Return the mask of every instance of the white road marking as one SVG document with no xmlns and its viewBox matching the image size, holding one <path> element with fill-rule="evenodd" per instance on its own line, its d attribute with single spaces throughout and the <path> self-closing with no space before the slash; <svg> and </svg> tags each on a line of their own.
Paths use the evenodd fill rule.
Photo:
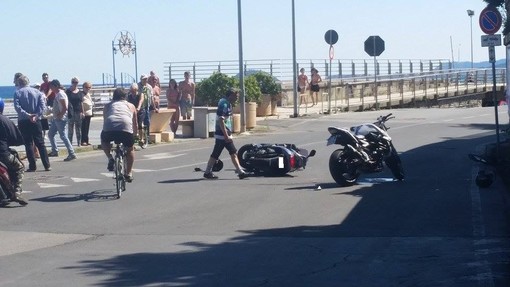
<svg viewBox="0 0 510 287">
<path fill-rule="evenodd" d="M 69 185 L 66 185 L 56 184 L 44 183 L 38 183 L 39 187 L 42 188 L 48 188 L 65 187 Z"/>
<path fill-rule="evenodd" d="M 166 152 L 164 153 L 159 153 L 144 155 L 144 157 L 146 158 L 137 160 L 140 161 L 155 160 L 164 159 L 168 159 L 177 157 L 182 156 L 187 154 L 173 154 Z"/>
<path fill-rule="evenodd" d="M 98 181 L 100 181 L 99 179 L 87 178 L 77 178 L 71 177 L 71 181 L 72 180 L 77 183 L 82 182 Z"/>
<path fill-rule="evenodd" d="M 137 169 L 133 168 L 132 171 L 135 172 L 139 173 L 148 172 L 153 172 L 157 170 L 147 169 Z"/>
</svg>

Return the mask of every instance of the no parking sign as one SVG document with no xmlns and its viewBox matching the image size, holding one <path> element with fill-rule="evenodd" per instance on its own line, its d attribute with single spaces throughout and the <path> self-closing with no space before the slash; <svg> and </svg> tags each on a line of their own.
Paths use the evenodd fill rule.
<svg viewBox="0 0 510 287">
<path fill-rule="evenodd" d="M 481 29 L 485 34 L 489 34 L 490 35 L 494 34 L 501 28 L 502 22 L 502 18 L 500 13 L 497 9 L 497 8 L 491 6 L 487 6 L 486 8 L 481 11 L 479 18 L 479 24 Z"/>
</svg>

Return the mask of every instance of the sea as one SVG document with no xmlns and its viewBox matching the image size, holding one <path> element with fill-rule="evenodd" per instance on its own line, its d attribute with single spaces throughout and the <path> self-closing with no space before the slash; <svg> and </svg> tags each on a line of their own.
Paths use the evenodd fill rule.
<svg viewBox="0 0 510 287">
<path fill-rule="evenodd" d="M 4 100 L 8 99 L 12 99 L 14 95 L 15 91 L 15 87 L 13 86 L 0 86 L 0 98 L 4 99 Z"/>
</svg>

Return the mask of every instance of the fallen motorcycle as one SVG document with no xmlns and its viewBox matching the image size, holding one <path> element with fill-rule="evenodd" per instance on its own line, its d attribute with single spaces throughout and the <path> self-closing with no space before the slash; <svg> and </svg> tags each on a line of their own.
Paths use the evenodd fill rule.
<svg viewBox="0 0 510 287">
<path fill-rule="evenodd" d="M 343 147 L 334 151 L 331 155 L 329 161 L 329 167 L 330 173 L 335 181 L 340 185 L 347 186 L 354 184 L 362 173 L 374 173 L 383 171 L 383 161 L 391 171 L 395 179 L 400 181 L 404 179 L 404 172 L 401 160 L 392 142 L 391 138 L 387 132 L 388 128 L 385 124 L 388 120 L 394 118 L 391 113 L 387 115 L 378 117 L 377 121 L 373 123 L 368 123 L 357 126 L 351 127 L 350 130 L 334 127 L 329 127 L 327 131 L 331 134 L 327 142 L 328 146 L 334 144 L 340 145 Z"/>
<path fill-rule="evenodd" d="M 240 164 L 247 172 L 251 172 L 268 176 L 282 176 L 288 173 L 305 168 L 309 157 L 315 156 L 316 151 L 311 149 L 310 153 L 305 149 L 299 148 L 292 144 L 248 144 L 241 147 L 238 152 L 238 156 Z"/>
</svg>

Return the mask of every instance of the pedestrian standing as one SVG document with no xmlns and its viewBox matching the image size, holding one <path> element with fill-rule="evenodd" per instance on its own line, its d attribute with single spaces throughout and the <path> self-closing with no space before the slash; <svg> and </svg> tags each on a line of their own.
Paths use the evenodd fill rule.
<svg viewBox="0 0 510 287">
<path fill-rule="evenodd" d="M 150 119 L 151 116 L 150 111 L 151 106 L 153 106 L 153 92 L 152 88 L 148 83 L 148 75 L 142 74 L 140 78 L 139 88 L 140 100 L 137 106 L 137 112 L 140 116 L 141 121 L 138 122 L 139 144 L 141 148 L 145 149 L 149 143 Z"/>
<path fill-rule="evenodd" d="M 82 103 L 82 108 L 84 117 L 82 121 L 81 130 L 81 145 L 86 146 L 90 145 L 89 138 L 89 132 L 91 119 L 93 116 L 93 111 L 94 103 L 90 91 L 93 85 L 89 82 L 84 82 L 82 88 L 84 89 L 79 93 L 81 93 Z"/>
<path fill-rule="evenodd" d="M 241 167 L 237 155 L 237 151 L 232 139 L 232 104 L 236 102 L 239 94 L 237 90 L 229 89 L 224 98 L 219 100 L 216 116 L 215 135 L 214 133 L 215 140 L 215 144 L 204 174 L 204 178 L 211 179 L 217 179 L 217 176 L 212 173 L 212 169 L 225 147 L 227 149 L 231 157 L 232 162 L 234 165 L 240 179 L 244 179 L 248 176 Z"/>
<path fill-rule="evenodd" d="M 179 83 L 179 91 L 181 94 L 180 98 L 181 103 L 180 104 L 181 114 L 184 120 L 189 120 L 192 115 L 192 108 L 194 104 L 195 98 L 195 84 L 190 78 L 190 72 L 186 71 L 184 74 L 184 80 Z"/>
<path fill-rule="evenodd" d="M 303 102 L 304 99 L 305 107 L 307 106 L 307 101 L 306 96 L 307 98 L 306 91 L 306 90 L 309 84 L 308 78 L 306 74 L 305 73 L 305 69 L 303 68 L 300 69 L 300 74 L 298 77 L 298 91 L 300 95 L 300 101 L 299 105 L 300 107 Z"/>
<path fill-rule="evenodd" d="M 82 103 L 83 99 L 82 97 L 83 95 L 78 88 L 79 80 L 77 77 L 73 77 L 71 81 L 71 87 L 66 90 L 66 94 L 68 99 L 68 138 L 72 145 L 73 139 L 73 135 L 75 131 L 76 135 L 77 146 L 80 146 L 81 140 L 81 130 L 82 120 L 84 116 L 83 111 Z"/>
<path fill-rule="evenodd" d="M 51 81 L 50 85 L 50 89 L 55 93 L 55 97 L 52 110 L 53 112 L 53 116 L 48 134 L 52 150 L 49 156 L 56 157 L 58 156 L 58 148 L 55 140 L 55 136 L 58 131 L 60 138 L 63 142 L 66 147 L 68 152 L 68 156 L 63 161 L 69 161 L 73 160 L 77 158 L 74 150 L 67 136 L 67 129 L 68 117 L 67 115 L 68 101 L 66 93 L 63 90 L 59 81 L 55 79 Z"/>
<path fill-rule="evenodd" d="M 322 82 L 322 79 L 318 72 L 317 68 L 313 68 L 312 67 L 311 72 L 310 91 L 313 105 L 311 106 L 318 104 L 319 98 L 319 94 L 320 88 L 319 83 Z"/>
<path fill-rule="evenodd" d="M 51 169 L 49 160 L 44 141 L 41 119 L 45 110 L 45 96 L 38 90 L 29 86 L 29 78 L 23 75 L 17 79 L 17 86 L 20 88 L 15 92 L 14 99 L 14 107 L 18 116 L 18 126 L 22 134 L 24 142 L 26 155 L 29 162 L 28 172 L 36 171 L 36 159 L 34 151 L 34 143 L 38 150 L 39 150 L 40 158 L 46 171 L 50 171 Z"/>
<path fill-rule="evenodd" d="M 175 79 L 170 79 L 168 89 L 166 90 L 167 106 L 168 109 L 175 109 L 175 111 L 172 115 L 171 119 L 170 120 L 170 126 L 171 130 L 174 134 L 175 137 L 175 135 L 179 125 L 180 113 L 180 92 L 179 92 L 177 83 Z"/>
</svg>

